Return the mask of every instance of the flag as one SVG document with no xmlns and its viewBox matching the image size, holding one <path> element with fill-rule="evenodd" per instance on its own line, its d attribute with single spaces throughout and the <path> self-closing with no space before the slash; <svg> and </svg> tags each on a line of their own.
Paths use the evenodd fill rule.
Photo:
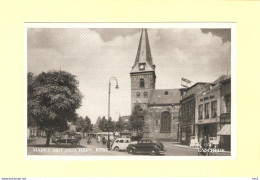
<svg viewBox="0 0 260 180">
<path fill-rule="evenodd" d="M 190 80 L 183 78 L 181 78 L 181 86 L 186 87 L 190 87 L 192 83 Z"/>
</svg>

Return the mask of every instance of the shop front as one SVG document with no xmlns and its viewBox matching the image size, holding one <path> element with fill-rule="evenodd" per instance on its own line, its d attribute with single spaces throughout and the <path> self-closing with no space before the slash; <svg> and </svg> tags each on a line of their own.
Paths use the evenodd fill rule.
<svg viewBox="0 0 260 180">
<path fill-rule="evenodd" d="M 190 142 L 190 137 L 193 136 L 193 126 L 191 125 L 187 125 L 189 126 L 181 126 L 180 130 L 181 129 L 180 133 L 181 131 L 180 136 L 181 144 L 189 144 Z"/>
<path fill-rule="evenodd" d="M 220 140 L 219 147 L 225 149 L 223 150 L 230 151 L 231 149 L 231 124 L 225 124 L 217 134 L 219 137 L 220 135 Z"/>
<path fill-rule="evenodd" d="M 216 123 L 211 123 L 207 124 L 200 124 L 196 125 L 198 126 L 198 139 L 200 143 L 203 138 L 204 137 L 206 136 L 208 140 L 211 137 L 217 137 L 217 130 L 218 124 Z"/>
</svg>

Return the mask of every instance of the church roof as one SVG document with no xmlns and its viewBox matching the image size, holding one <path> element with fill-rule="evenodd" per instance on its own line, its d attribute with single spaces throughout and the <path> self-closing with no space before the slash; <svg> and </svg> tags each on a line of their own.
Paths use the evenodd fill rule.
<svg viewBox="0 0 260 180">
<path fill-rule="evenodd" d="M 161 105 L 176 104 L 180 103 L 181 97 L 181 93 L 180 89 L 155 89 L 157 90 L 152 90 L 152 95 L 151 95 L 149 100 L 148 105 Z"/>
<path fill-rule="evenodd" d="M 140 63 L 144 63 L 146 64 L 145 71 L 154 71 L 155 67 L 153 64 L 152 58 L 149 41 L 148 36 L 147 29 L 142 29 L 141 31 L 141 35 L 140 39 L 137 53 L 134 65 L 131 72 L 140 72 L 138 65 Z"/>
</svg>

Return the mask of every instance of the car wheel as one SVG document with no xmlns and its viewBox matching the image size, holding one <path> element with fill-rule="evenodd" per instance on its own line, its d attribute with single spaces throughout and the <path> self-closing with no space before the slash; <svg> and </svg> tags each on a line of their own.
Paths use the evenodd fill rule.
<svg viewBox="0 0 260 180">
<path fill-rule="evenodd" d="M 76 144 L 76 142 L 72 142 L 71 144 L 75 146 Z"/>
<path fill-rule="evenodd" d="M 128 152 L 128 154 L 134 154 L 134 153 L 133 149 L 129 149 Z"/>
<path fill-rule="evenodd" d="M 156 150 L 152 149 L 150 152 L 151 155 L 157 155 L 157 154 Z"/>
<path fill-rule="evenodd" d="M 114 150 L 119 151 L 119 147 L 115 146 L 117 147 L 114 147 Z"/>
</svg>

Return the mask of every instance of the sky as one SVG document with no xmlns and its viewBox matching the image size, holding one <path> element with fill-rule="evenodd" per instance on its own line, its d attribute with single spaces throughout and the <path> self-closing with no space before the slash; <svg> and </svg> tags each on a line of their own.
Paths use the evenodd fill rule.
<svg viewBox="0 0 260 180">
<path fill-rule="evenodd" d="M 107 116 L 108 112 L 108 85 L 110 76 L 118 78 L 119 89 L 115 89 L 115 82 L 112 82 L 111 91 L 111 116 L 113 120 L 118 120 L 119 115 L 130 115 L 131 101 L 130 73 L 131 69 L 134 64 L 140 37 L 141 29 L 136 28 L 130 29 L 112 29 L 64 28 L 28 28 L 27 33 L 27 70 L 37 75 L 42 72 L 47 72 L 51 70 L 63 70 L 69 72 L 74 75 L 79 82 L 79 88 L 83 95 L 82 106 L 76 112 L 83 117 L 88 116 L 93 123 L 97 120 L 98 116 Z M 156 89 L 166 89 L 181 88 L 181 77 L 186 78 L 194 82 L 212 82 L 220 76 L 224 74 L 230 74 L 231 70 L 231 38 L 230 29 L 207 29 L 191 28 L 185 29 L 175 28 L 173 29 L 148 29 L 148 33 L 153 62 L 156 66 Z"/>
</svg>

